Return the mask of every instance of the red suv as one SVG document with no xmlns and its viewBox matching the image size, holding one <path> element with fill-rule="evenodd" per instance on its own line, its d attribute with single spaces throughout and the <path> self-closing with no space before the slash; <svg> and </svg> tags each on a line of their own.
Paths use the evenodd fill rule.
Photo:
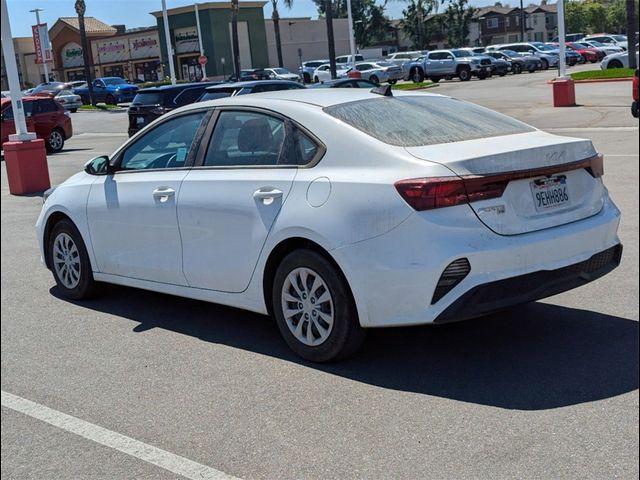
<svg viewBox="0 0 640 480">
<path fill-rule="evenodd" d="M 23 104 L 29 130 L 34 129 L 37 137 L 45 140 L 48 151 L 54 153 L 62 150 L 66 139 L 72 137 L 72 124 L 69 115 L 65 113 L 64 107 L 53 99 L 40 97 L 22 97 Z M 3 145 L 8 140 L 8 136 L 15 133 L 15 127 L 11 100 L 4 97 L 1 101 L 1 141 Z"/>
</svg>

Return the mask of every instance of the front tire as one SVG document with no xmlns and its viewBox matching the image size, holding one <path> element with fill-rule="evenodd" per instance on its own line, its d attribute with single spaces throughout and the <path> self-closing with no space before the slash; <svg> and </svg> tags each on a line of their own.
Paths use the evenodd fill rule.
<svg viewBox="0 0 640 480">
<path fill-rule="evenodd" d="M 613 60 L 611 60 L 607 65 L 607 69 L 610 69 L 623 68 L 623 63 L 616 59 Z"/>
<path fill-rule="evenodd" d="M 109 105 L 116 105 L 117 102 L 116 101 L 115 97 L 112 95 L 107 95 L 105 99 L 105 103 Z"/>
<path fill-rule="evenodd" d="M 520 64 L 516 63 L 514 63 L 512 68 L 513 74 L 520 74 L 522 71 L 522 67 Z"/>
<path fill-rule="evenodd" d="M 411 78 L 414 83 L 419 83 L 423 82 L 425 77 L 423 71 L 417 68 L 411 73 Z"/>
<path fill-rule="evenodd" d="M 85 245 L 79 232 L 71 221 L 65 219 L 56 223 L 49 238 L 48 251 L 48 256 L 51 269 L 58 288 L 64 297 L 74 300 L 80 300 L 92 296 L 95 291 L 95 284 L 89 259 Z"/>
<path fill-rule="evenodd" d="M 458 76 L 461 81 L 469 81 L 471 78 L 471 72 L 469 68 L 467 67 L 460 67 L 458 71 Z"/>
<path fill-rule="evenodd" d="M 544 59 L 541 59 L 542 70 L 548 70 L 549 68 L 549 64 L 548 60 Z"/>
<path fill-rule="evenodd" d="M 371 75 L 368 80 L 377 85 L 380 83 L 378 77 L 375 75 Z"/>
<path fill-rule="evenodd" d="M 273 312 L 280 331 L 285 341 L 296 354 L 307 360 L 314 362 L 326 362 L 347 357 L 356 351 L 363 342 L 365 334 L 364 330 L 360 327 L 354 301 L 344 276 L 330 261 L 318 252 L 306 248 L 292 252 L 283 259 L 275 273 L 272 295 Z"/>
<path fill-rule="evenodd" d="M 306 73 L 303 73 L 303 80 L 304 84 L 308 84 L 311 83 L 311 78 L 310 74 Z"/>
</svg>

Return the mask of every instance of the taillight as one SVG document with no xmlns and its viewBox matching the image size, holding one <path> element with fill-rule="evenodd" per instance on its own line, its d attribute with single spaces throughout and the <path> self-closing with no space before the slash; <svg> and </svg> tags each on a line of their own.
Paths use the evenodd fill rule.
<svg viewBox="0 0 640 480">
<path fill-rule="evenodd" d="M 478 201 L 501 197 L 510 181 L 554 175 L 560 173 L 580 169 L 584 169 L 596 179 L 604 175 L 603 157 L 600 153 L 592 157 L 578 161 L 559 165 L 487 175 L 471 175 L 448 177 L 418 178 L 398 181 L 393 185 L 405 201 L 416 210 L 420 211 L 451 206 Z"/>
<path fill-rule="evenodd" d="M 442 177 L 402 180 L 395 183 L 395 187 L 406 202 L 416 210 L 420 211 L 451 206 L 498 197 L 502 196 L 509 180 L 505 178 L 487 177 Z"/>
</svg>

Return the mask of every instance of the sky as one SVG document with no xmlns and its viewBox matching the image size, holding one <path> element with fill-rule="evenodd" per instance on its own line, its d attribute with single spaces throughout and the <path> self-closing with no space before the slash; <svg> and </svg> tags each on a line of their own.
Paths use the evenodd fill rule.
<svg viewBox="0 0 640 480">
<path fill-rule="evenodd" d="M 151 26 L 156 24 L 154 17 L 148 12 L 161 10 L 161 0 L 85 0 L 86 6 L 86 16 L 92 16 L 108 24 L 125 24 L 127 28 Z M 75 0 L 7 0 L 7 6 L 10 17 L 12 36 L 17 37 L 31 36 L 31 25 L 35 24 L 35 14 L 28 11 L 39 7 L 45 11 L 39 13 L 41 22 L 47 22 L 50 28 L 58 17 L 69 16 L 77 16 L 74 8 Z M 310 0 L 294 0 L 292 10 L 287 10 L 280 1 L 280 17 L 308 17 L 317 18 L 317 10 L 315 4 Z M 393 18 L 400 18 L 406 3 L 401 0 L 387 0 L 387 15 Z M 166 0 L 167 8 L 171 8 L 195 4 L 194 0 Z M 487 0 L 470 0 L 470 5 L 479 6 L 491 5 L 495 1 Z M 271 17 L 271 2 L 267 0 L 264 10 L 265 19 Z M 513 0 L 514 5 L 519 0 Z"/>
</svg>

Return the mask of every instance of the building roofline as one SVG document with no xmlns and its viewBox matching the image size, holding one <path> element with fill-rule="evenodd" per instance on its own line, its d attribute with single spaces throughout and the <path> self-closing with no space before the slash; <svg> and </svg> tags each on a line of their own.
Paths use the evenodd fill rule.
<svg viewBox="0 0 640 480">
<path fill-rule="evenodd" d="M 198 3 L 198 7 L 199 11 L 211 9 L 231 9 L 231 2 L 206 2 L 204 3 Z M 173 15 L 187 13 L 194 13 L 194 5 L 189 6 L 179 7 L 167 9 L 167 15 Z M 239 4 L 240 9 L 247 8 L 262 8 L 266 5 L 267 1 L 240 1 Z M 149 13 L 157 18 L 162 17 L 162 11 L 154 11 Z"/>
</svg>

